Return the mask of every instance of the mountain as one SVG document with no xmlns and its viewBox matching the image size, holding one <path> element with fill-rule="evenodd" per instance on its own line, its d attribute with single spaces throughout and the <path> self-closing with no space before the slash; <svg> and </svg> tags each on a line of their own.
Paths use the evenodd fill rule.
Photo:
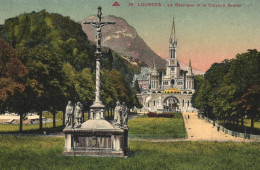
<svg viewBox="0 0 260 170">
<path fill-rule="evenodd" d="M 125 56 L 128 60 L 133 61 L 139 63 L 139 64 L 143 62 L 149 67 L 153 66 L 154 59 L 158 68 L 165 68 L 166 61 L 157 55 L 144 41 L 138 34 L 135 29 L 131 26 L 123 19 L 118 17 L 112 16 L 107 16 L 103 18 L 102 17 L 102 21 L 112 21 L 117 23 L 114 25 L 108 25 L 102 28 L 102 46 L 108 47 Z M 90 25 L 86 25 L 81 22 L 83 30 L 87 35 L 90 41 L 96 42 L 96 31 L 94 27 Z M 97 21 L 97 17 L 91 16 L 83 20 L 89 22 Z"/>
<path fill-rule="evenodd" d="M 166 60 L 163 59 L 156 54 L 144 41 L 138 34 L 135 29 L 131 26 L 123 19 L 119 17 L 111 16 L 105 16 L 101 21 L 112 21 L 117 23 L 111 26 L 112 25 L 107 25 L 102 28 L 102 46 L 108 47 L 112 49 L 118 53 L 122 54 L 122 58 L 125 56 L 128 61 L 133 62 L 139 63 L 139 66 L 144 66 L 140 63 L 145 63 L 146 66 L 150 67 L 153 65 L 154 59 L 156 64 L 157 68 L 161 69 L 165 69 L 166 64 Z M 98 21 L 96 16 L 90 16 L 82 21 L 81 23 L 83 31 L 87 34 L 89 40 L 96 43 L 96 31 L 94 27 L 90 25 L 83 24 L 83 21 L 92 22 Z M 193 74 L 203 74 L 205 73 L 197 69 L 193 68 Z M 180 63 L 181 69 L 186 70 L 188 66 L 186 64 Z"/>
</svg>

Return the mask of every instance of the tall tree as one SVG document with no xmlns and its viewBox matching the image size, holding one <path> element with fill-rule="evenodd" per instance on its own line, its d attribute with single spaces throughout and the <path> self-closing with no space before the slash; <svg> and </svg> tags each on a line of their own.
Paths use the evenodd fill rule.
<svg viewBox="0 0 260 170">
<path fill-rule="evenodd" d="M 26 68 L 21 62 L 18 58 L 16 51 L 5 41 L 1 38 L 0 39 L 0 101 L 6 101 L 9 96 L 14 94 L 15 91 L 22 92 L 24 91 L 25 87 L 25 83 L 23 79 L 27 73 L 27 69 Z"/>
<path fill-rule="evenodd" d="M 20 131 L 22 131 L 23 119 L 24 114 L 25 114 L 28 109 L 25 105 L 21 106 L 20 108 L 18 104 L 17 106 L 15 101 L 18 101 L 18 99 L 19 98 L 13 97 L 17 95 L 21 96 L 22 94 L 25 90 L 26 82 L 25 77 L 27 73 L 27 69 L 18 58 L 18 56 L 15 50 L 6 42 L 1 38 L 0 39 L 0 106 L 0 110 L 4 110 L 6 109 L 10 111 L 18 112 L 20 116 Z"/>
<path fill-rule="evenodd" d="M 244 109 L 245 113 L 251 120 L 251 133 L 252 133 L 254 126 L 254 119 L 257 118 L 259 119 L 260 117 L 260 85 L 258 84 L 256 84 L 249 87 L 249 89 L 241 96 L 242 97 L 238 99 L 237 104 Z"/>
<path fill-rule="evenodd" d="M 202 107 L 209 108 L 209 111 L 215 116 L 229 119 L 229 123 L 231 120 L 239 122 L 239 118 L 243 123 L 243 119 L 246 115 L 251 118 L 251 125 L 253 130 L 253 125 L 254 119 L 258 118 L 259 114 L 258 113 L 258 84 L 260 84 L 260 53 L 256 50 L 248 50 L 248 52 L 236 55 L 236 59 L 229 60 L 225 60 L 221 63 L 216 63 L 212 65 L 210 69 L 206 72 L 205 76 L 205 80 L 203 83 L 194 94 L 192 99 L 195 107 L 202 109 Z"/>
<path fill-rule="evenodd" d="M 56 111 L 61 109 L 61 108 L 65 107 L 65 96 L 63 87 L 62 83 L 63 81 L 62 64 L 61 59 L 56 53 L 52 51 L 52 49 L 46 46 L 39 45 L 32 48 L 22 48 L 19 53 L 28 68 L 29 73 L 28 74 L 28 79 L 33 80 L 35 83 L 33 91 L 30 96 L 34 99 L 32 105 L 33 109 L 40 113 L 45 110 L 53 111 L 53 119 L 55 119 L 55 115 Z M 53 122 L 53 126 L 55 127 L 55 122 Z"/>
</svg>

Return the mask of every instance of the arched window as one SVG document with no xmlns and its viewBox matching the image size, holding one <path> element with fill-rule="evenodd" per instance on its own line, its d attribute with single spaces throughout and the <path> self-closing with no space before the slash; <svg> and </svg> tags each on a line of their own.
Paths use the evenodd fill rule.
<svg viewBox="0 0 260 170">
<path fill-rule="evenodd" d="M 173 80 L 171 80 L 171 85 L 175 85 L 175 81 Z"/>
<path fill-rule="evenodd" d="M 155 99 L 154 101 L 154 107 L 155 105 Z"/>
<path fill-rule="evenodd" d="M 189 106 L 189 100 L 188 102 L 188 108 Z"/>
<path fill-rule="evenodd" d="M 182 105 L 183 107 L 184 105 L 184 100 L 183 98 Z"/>
</svg>

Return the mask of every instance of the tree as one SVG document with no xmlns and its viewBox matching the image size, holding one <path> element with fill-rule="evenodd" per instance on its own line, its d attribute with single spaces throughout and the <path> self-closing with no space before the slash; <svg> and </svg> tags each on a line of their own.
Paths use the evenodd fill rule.
<svg viewBox="0 0 260 170">
<path fill-rule="evenodd" d="M 251 120 L 251 133 L 252 133 L 254 126 L 254 119 L 260 117 L 260 85 L 258 84 L 254 84 L 256 85 L 252 85 L 242 96 L 237 102 L 238 105 L 244 109 L 245 113 Z"/>
<path fill-rule="evenodd" d="M 205 80 L 203 75 L 195 75 L 194 78 L 194 82 L 195 92 L 198 88 L 199 90 L 199 87 L 203 84 L 204 80 Z"/>
<path fill-rule="evenodd" d="M 28 79 L 34 82 L 34 86 L 32 90 L 29 90 L 32 86 L 28 86 L 28 92 L 26 95 L 33 99 L 31 105 L 32 109 L 37 111 L 41 114 L 42 110 L 48 110 L 53 112 L 53 120 L 55 120 L 56 111 L 61 109 L 66 106 L 64 90 L 62 83 L 63 81 L 62 65 L 61 58 L 50 48 L 46 46 L 39 45 L 32 48 L 23 48 L 18 51 L 23 61 L 28 68 Z M 55 127 L 55 121 L 53 121 L 53 127 Z"/>
<path fill-rule="evenodd" d="M 26 82 L 24 78 L 25 77 L 27 73 L 27 69 L 18 58 L 18 56 L 15 50 L 6 42 L 1 38 L 0 39 L 0 102 L 0 106 L 1 110 L 5 110 L 17 112 L 20 116 L 20 133 L 22 130 L 23 117 L 26 112 L 27 108 L 26 105 L 21 106 L 17 105 L 14 101 L 18 101 L 19 99 L 15 97 L 18 95 L 20 96 L 25 90 Z"/>
<path fill-rule="evenodd" d="M 258 104 L 259 96 L 259 89 L 258 84 L 260 84 L 260 53 L 256 50 L 248 50 L 248 52 L 236 55 L 236 59 L 229 60 L 225 60 L 221 63 L 214 63 L 209 70 L 205 73 L 205 79 L 201 85 L 197 89 L 192 98 L 193 106 L 197 107 L 197 108 L 206 110 L 214 116 L 225 118 L 229 119 L 229 123 L 237 121 L 237 124 L 239 124 L 239 118 L 243 124 L 243 119 L 246 115 L 251 118 L 251 126 L 253 130 L 253 120 L 259 117 L 259 102 Z"/>
<path fill-rule="evenodd" d="M 240 118 L 243 122 L 243 118 L 245 115 L 245 111 L 243 105 L 238 105 L 238 101 L 242 98 L 242 96 L 248 92 L 249 88 L 252 88 L 255 84 L 259 84 L 260 82 L 260 53 L 256 50 L 248 50 L 248 52 L 240 54 L 239 53 L 236 57 L 232 62 L 229 70 L 228 73 L 224 78 L 225 86 L 227 87 L 228 86 L 230 90 L 229 90 L 227 94 L 228 94 L 229 102 L 232 107 L 232 113 L 235 117 Z M 251 117 L 253 115 L 249 113 Z M 253 125 L 253 121 L 254 117 L 252 120 Z"/>
<path fill-rule="evenodd" d="M 101 87 L 101 94 L 102 100 L 104 103 L 104 104 L 108 109 L 113 108 L 115 107 L 116 101 L 120 100 L 119 97 L 118 92 L 119 94 L 121 90 L 118 88 L 115 87 L 117 86 L 113 83 L 119 83 L 118 86 L 121 86 L 122 84 L 122 82 L 118 82 L 117 79 L 118 81 L 117 77 L 115 77 L 116 75 L 113 76 L 114 71 L 115 72 L 114 70 L 112 74 L 111 70 L 110 72 L 107 70 L 102 70 Z"/>
<path fill-rule="evenodd" d="M 1 38 L 0 39 L 0 88 L 0 101 L 2 100 L 3 101 L 7 100 L 9 96 L 14 94 L 16 92 L 14 91 L 23 92 L 25 88 L 25 83 L 23 80 L 24 76 L 28 73 L 26 68 L 21 62 L 18 58 L 16 51 L 5 41 Z"/>
<path fill-rule="evenodd" d="M 79 73 L 77 77 L 77 82 L 79 82 L 75 84 L 77 93 L 79 97 L 78 100 L 79 101 L 83 104 L 83 107 L 84 111 L 89 111 L 90 107 L 93 103 L 95 95 L 95 93 L 94 74 L 91 73 L 91 69 L 87 68 L 85 68 Z"/>
<path fill-rule="evenodd" d="M 139 87 L 138 81 L 136 80 L 135 79 L 134 86 L 134 91 L 135 89 L 136 93 L 140 93 L 141 91 Z"/>
<path fill-rule="evenodd" d="M 111 71 L 113 67 L 112 65 L 113 63 L 113 55 L 111 49 L 110 50 L 109 48 L 107 53 L 103 53 L 102 58 L 102 68 L 105 69 L 110 70 Z"/>
</svg>

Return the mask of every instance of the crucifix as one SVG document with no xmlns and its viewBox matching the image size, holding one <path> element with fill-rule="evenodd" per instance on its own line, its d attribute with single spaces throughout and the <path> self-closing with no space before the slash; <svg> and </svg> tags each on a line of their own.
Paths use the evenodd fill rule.
<svg viewBox="0 0 260 170">
<path fill-rule="evenodd" d="M 102 103 L 100 95 L 100 71 L 101 67 L 100 64 L 102 55 L 101 46 L 101 39 L 102 35 L 101 32 L 101 28 L 106 25 L 113 25 L 116 23 L 114 22 L 102 22 L 101 19 L 102 12 L 101 11 L 101 6 L 98 7 L 98 12 L 97 16 L 99 20 L 97 21 L 99 22 L 88 22 L 84 21 L 83 24 L 89 24 L 96 28 L 97 34 L 96 39 L 97 37 L 96 50 L 95 54 L 96 60 L 96 87 L 95 96 L 95 100 L 93 104 L 90 108 L 91 108 L 90 115 L 90 119 L 105 119 L 104 113 L 105 111 L 105 107 Z"/>
</svg>

